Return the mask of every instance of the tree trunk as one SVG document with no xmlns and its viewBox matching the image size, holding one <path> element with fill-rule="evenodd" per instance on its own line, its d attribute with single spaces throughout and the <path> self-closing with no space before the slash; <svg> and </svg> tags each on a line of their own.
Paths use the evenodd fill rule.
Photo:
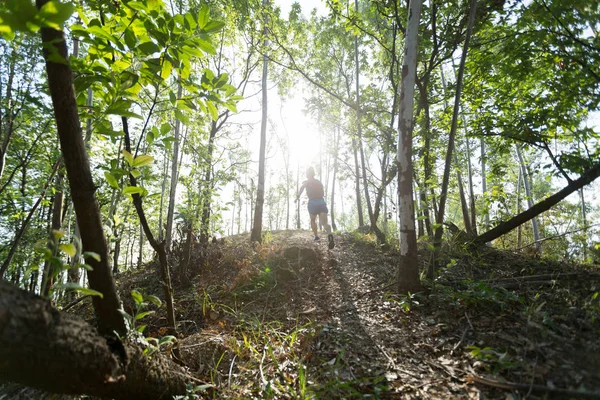
<svg viewBox="0 0 600 400">
<path fill-rule="evenodd" d="M 587 227 L 587 221 L 586 204 L 583 189 L 579 190 L 581 207 L 581 213 L 583 229 L 584 240 L 583 247 L 583 262 L 586 263 L 587 261 L 588 234 Z"/>
<path fill-rule="evenodd" d="M 519 160 L 521 172 L 526 193 L 528 206 L 530 209 L 533 205 L 533 202 L 531 188 L 531 183 L 529 175 L 527 172 L 527 167 L 525 163 L 519 145 L 516 146 L 517 153 Z M 537 251 L 541 253 L 541 247 L 539 231 L 538 227 L 537 218 L 533 217 L 531 221 L 532 221 L 532 227 L 534 238 L 535 246 Z"/>
<path fill-rule="evenodd" d="M 161 194 L 159 208 L 159 215 L 158 230 L 159 228 L 158 237 L 158 241 L 161 242 L 165 239 L 164 237 L 163 218 L 164 199 L 166 190 L 167 174 L 167 166 L 169 158 L 165 149 L 163 164 L 163 168 L 162 177 L 163 177 L 161 187 Z"/>
<path fill-rule="evenodd" d="M 137 344 L 119 341 L 111 342 L 98 334 L 94 328 L 78 316 L 60 312 L 51 307 L 50 302 L 22 290 L 4 281 L 0 281 L 0 341 L 4 344 L 0 348 L 0 375 L 5 379 L 55 393 L 72 394 L 83 394 L 118 399 L 171 399 L 173 395 L 185 393 L 187 374 L 181 368 L 161 356 L 146 356 Z"/>
<path fill-rule="evenodd" d="M 301 229 L 300 209 L 300 201 L 296 201 L 296 229 Z M 298 160 L 297 171 L 297 175 L 296 180 L 298 189 L 300 186 L 300 171 L 299 162 Z"/>
<path fill-rule="evenodd" d="M 468 175 L 469 193 L 470 204 L 471 226 L 472 232 L 475 237 L 477 234 L 477 219 L 475 197 L 474 193 L 473 176 L 471 158 L 471 152 L 470 141 L 467 135 L 466 128 L 466 121 L 463 112 L 463 123 L 465 126 L 465 137 L 467 156 Z"/>
<path fill-rule="evenodd" d="M 337 136 L 335 140 L 334 156 L 333 165 L 333 175 L 331 189 L 330 211 L 331 219 L 331 224 L 333 231 L 337 231 L 337 226 L 335 222 L 334 205 L 335 207 L 335 187 L 338 165 L 338 160 L 339 142 L 341 134 L 338 124 L 337 129 Z M 335 130 L 334 133 L 335 136 Z"/>
<path fill-rule="evenodd" d="M 485 143 L 483 138 L 481 138 L 480 141 L 481 161 L 482 189 L 482 199 L 485 205 L 484 210 L 484 230 L 488 231 L 490 224 L 489 211 L 488 207 L 486 203 L 487 193 L 487 184 L 486 167 L 485 156 L 486 158 L 485 149 Z"/>
<path fill-rule="evenodd" d="M 54 231 L 60 231 L 62 226 L 62 218 L 64 201 L 63 180 L 64 177 L 62 173 L 58 173 L 56 181 L 56 192 L 54 196 L 52 204 L 53 204 L 52 219 L 49 235 L 50 239 L 52 240 L 53 246 L 51 250 L 55 257 L 58 253 L 58 241 L 54 241 Z M 48 297 L 51 287 L 52 289 L 54 278 L 54 264 L 48 261 L 44 265 L 44 275 L 41 293 L 41 297 Z"/>
<path fill-rule="evenodd" d="M 463 218 L 463 222 L 465 227 L 465 231 L 470 237 L 474 237 L 471 225 L 471 221 L 466 197 L 463 182 L 462 175 L 459 168 L 460 166 L 458 159 L 454 153 L 454 163 L 456 171 L 457 177 L 457 185 L 459 190 L 459 194 Z"/>
<path fill-rule="evenodd" d="M 44 187 L 42 192 L 38 199 L 29 212 L 21 227 L 15 235 L 15 237 L 11 245 L 11 247 L 5 259 L 0 267 L 0 278 L 3 277 L 11 262 L 25 233 L 32 218 L 35 212 L 45 196 L 48 188 L 53 179 L 54 176 L 61 163 L 59 159 L 54 165 L 52 172 L 47 182 Z"/>
<path fill-rule="evenodd" d="M 265 52 L 263 58 L 262 93 L 262 108 L 261 131 L 259 158 L 259 165 L 256 204 L 254 211 L 253 226 L 251 236 L 251 241 L 256 242 L 262 242 L 262 227 L 263 211 L 265 188 L 265 159 L 267 120 L 268 116 L 267 109 L 267 97 L 268 57 L 266 49 L 268 44 L 267 14 L 266 9 L 269 4 L 269 0 L 263 0 L 264 16 L 265 19 L 263 31 L 265 39 L 264 40 Z"/>
<path fill-rule="evenodd" d="M 176 335 L 176 323 L 174 311 L 173 296 L 173 292 L 166 254 L 165 242 L 158 242 L 151 231 L 143 209 L 143 204 L 142 197 L 137 193 L 132 194 L 133 204 L 138 216 L 143 232 L 140 232 L 140 237 L 144 233 L 151 246 L 158 255 L 164 296 L 166 304 L 167 320 L 172 335 Z M 126 150 L 131 154 L 130 136 L 126 117 L 122 117 L 122 120 Z M 131 173 L 129 176 L 130 186 L 137 186 L 137 180 Z M 140 257 L 141 259 L 141 250 Z"/>
<path fill-rule="evenodd" d="M 179 145 L 180 133 L 180 121 L 176 118 L 175 125 L 173 155 L 171 167 L 171 175 L 170 192 L 165 236 L 166 240 L 165 246 L 166 250 L 169 250 L 171 246 L 174 214 L 174 209 L 176 200 L 176 196 L 178 172 Z M 180 99 L 182 95 L 182 86 L 180 81 L 178 81 L 178 91 L 177 98 Z"/>
<path fill-rule="evenodd" d="M 415 222 L 413 192 L 412 136 L 413 120 L 414 94 L 418 49 L 418 30 L 422 4 L 422 0 L 412 0 L 409 5 L 408 21 L 407 25 L 400 97 L 400 106 L 398 126 L 399 131 L 397 156 L 398 168 L 398 204 L 400 219 L 400 257 L 398 269 L 398 289 L 400 293 L 417 292 L 421 289 L 419 274 L 417 244 L 415 228 Z"/>
<path fill-rule="evenodd" d="M 358 145 L 359 149 L 362 180 L 363 187 L 370 225 L 370 230 L 376 234 L 379 241 L 381 244 L 381 241 L 385 242 L 385 237 L 381 238 L 382 234 L 377 226 L 377 222 L 374 218 L 373 208 L 370 199 L 369 189 L 367 175 L 367 169 L 364 148 L 362 133 L 361 115 L 360 108 L 360 91 L 359 82 L 360 70 L 358 50 L 358 36 L 354 35 L 355 57 L 356 89 L 356 116 Z M 358 0 L 355 0 L 355 11 L 358 16 Z"/>
<path fill-rule="evenodd" d="M 211 181 L 212 173 L 212 167 L 214 147 L 214 143 L 218 129 L 217 126 L 216 121 L 211 121 L 211 127 L 207 149 L 206 166 L 203 189 L 200 198 L 202 206 L 202 214 L 200 226 L 200 243 L 205 245 L 209 242 L 210 226 L 211 205 L 212 197 L 213 185 Z"/>
<path fill-rule="evenodd" d="M 485 243 L 493 240 L 507 233 L 552 207 L 572 193 L 582 188 L 586 185 L 592 182 L 600 176 L 600 163 L 587 171 L 578 179 L 571 182 L 563 189 L 509 220 L 486 232 L 476 238 L 476 243 Z"/>
<path fill-rule="evenodd" d="M 522 174 L 522 170 L 523 169 L 519 168 L 518 182 L 517 187 L 517 195 L 516 214 L 514 215 L 519 215 L 521 212 L 521 196 Z M 517 226 L 517 245 L 516 249 L 520 249 L 522 246 L 522 237 L 521 226 Z"/>
<path fill-rule="evenodd" d="M 468 25 L 459 68 L 456 85 L 456 90 L 451 129 L 449 134 L 447 152 L 445 162 L 444 172 L 436 222 L 437 226 L 434 237 L 434 246 L 438 249 L 441 245 L 445 208 L 447 197 L 452 157 L 457 126 L 462 86 L 467 53 L 472 32 L 476 13 L 477 0 L 471 0 Z M 435 274 L 435 263 L 431 263 L 428 274 L 431 279 Z"/>
<path fill-rule="evenodd" d="M 50 92 L 63 156 L 77 218 L 82 234 L 83 250 L 99 254 L 100 262 L 90 257 L 87 261 L 93 270 L 88 272 L 90 287 L 102 293 L 103 297 L 93 296 L 93 305 L 100 322 L 100 331 L 126 334 L 126 328 L 123 316 L 119 312 L 121 305 L 109 268 L 109 251 L 103 230 L 100 209 L 95 196 L 96 186 L 92 176 L 83 138 L 73 86 L 72 72 L 68 63 L 56 63 L 48 59 L 50 54 L 57 55 L 68 61 L 68 53 L 63 32 L 49 28 L 41 28 L 42 41 L 45 45 L 44 54 Z M 47 3 L 47 0 L 35 0 L 38 8 Z M 49 48 L 54 48 L 55 54 Z"/>
<path fill-rule="evenodd" d="M 364 226 L 364 219 L 362 205 L 362 200 L 360 190 L 360 174 L 357 148 L 356 141 L 353 137 L 352 140 L 352 144 L 355 166 L 355 185 L 356 201 L 358 213 L 358 222 L 359 228 Z"/>
</svg>

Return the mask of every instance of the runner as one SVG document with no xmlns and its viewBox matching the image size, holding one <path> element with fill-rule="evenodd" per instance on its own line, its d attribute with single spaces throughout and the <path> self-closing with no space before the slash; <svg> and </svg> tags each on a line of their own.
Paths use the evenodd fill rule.
<svg viewBox="0 0 600 400">
<path fill-rule="evenodd" d="M 311 221 L 311 225 L 314 235 L 314 241 L 318 241 L 320 239 L 318 235 L 318 229 L 316 221 L 317 215 L 319 218 L 319 222 L 325 229 L 328 235 L 328 248 L 333 249 L 335 245 L 331 227 L 327 221 L 328 208 L 324 199 L 324 190 L 323 185 L 319 180 L 315 179 L 315 172 L 313 167 L 309 167 L 306 172 L 307 180 L 303 182 L 296 197 L 297 202 L 300 198 L 302 192 L 306 189 L 308 199 L 308 209 Z"/>
</svg>

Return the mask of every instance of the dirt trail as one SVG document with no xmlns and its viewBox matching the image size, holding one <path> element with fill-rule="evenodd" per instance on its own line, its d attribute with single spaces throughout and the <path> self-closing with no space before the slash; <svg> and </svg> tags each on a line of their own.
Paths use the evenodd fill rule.
<svg viewBox="0 0 600 400">
<path fill-rule="evenodd" d="M 401 398 L 477 398 L 479 390 L 458 380 L 465 374 L 458 371 L 471 367 L 461 360 L 452 360 L 450 354 L 454 348 L 452 338 L 440 336 L 444 323 L 438 323 L 433 317 L 425 318 L 419 314 L 403 311 L 403 305 L 407 308 L 416 306 L 393 297 L 389 293 L 394 291 L 393 282 L 396 268 L 394 262 L 395 257 L 376 253 L 370 245 L 363 245 L 339 236 L 337 247 L 331 252 L 324 252 L 325 275 L 328 279 L 322 280 L 322 293 L 326 293 L 326 299 L 320 302 L 320 309 L 323 314 L 331 316 L 326 321 L 327 329 L 318 343 L 317 355 L 333 364 L 341 380 L 354 383 L 360 391 Z"/>
</svg>

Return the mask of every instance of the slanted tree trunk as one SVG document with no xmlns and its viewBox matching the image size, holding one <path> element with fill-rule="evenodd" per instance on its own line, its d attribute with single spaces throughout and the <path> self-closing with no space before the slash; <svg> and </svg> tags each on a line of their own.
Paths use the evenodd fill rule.
<svg viewBox="0 0 600 400">
<path fill-rule="evenodd" d="M 419 274 L 413 195 L 412 133 L 413 123 L 414 91 L 418 50 L 418 30 L 422 4 L 422 0 L 411 0 L 409 7 L 408 20 L 406 34 L 406 43 L 404 53 L 404 60 L 402 68 L 402 78 L 399 104 L 400 108 L 398 126 L 399 131 L 397 156 L 398 168 L 398 204 L 400 219 L 400 258 L 398 268 L 398 289 L 400 293 L 417 292 L 421 289 Z"/>
<path fill-rule="evenodd" d="M 267 120 L 268 116 L 267 103 L 267 97 L 268 57 L 266 49 L 268 42 L 267 36 L 268 32 L 267 25 L 267 16 L 266 9 L 269 3 L 269 0 L 263 0 L 264 16 L 265 19 L 263 31 L 265 39 L 264 40 L 265 52 L 263 58 L 262 93 L 262 107 L 261 134 L 259 154 L 259 165 L 256 203 L 254 211 L 253 225 L 251 235 L 251 241 L 256 242 L 262 242 L 262 224 L 265 189 L 265 169 L 266 137 Z"/>
<path fill-rule="evenodd" d="M 528 207 L 530 208 L 533 206 L 533 202 L 531 188 L 531 183 L 529 175 L 527 172 L 527 167 L 525 163 L 519 146 L 517 144 L 516 149 L 519 160 L 521 172 L 527 198 Z M 537 218 L 535 217 L 531 219 L 535 245 L 537 251 L 541 253 L 541 247 L 540 236 L 538 227 Z"/>
<path fill-rule="evenodd" d="M 94 328 L 78 316 L 59 312 L 51 306 L 50 302 L 0 280 L 0 340 L 3 344 L 0 348 L 0 376 L 5 379 L 55 393 L 72 394 L 86 394 L 105 398 L 124 399 L 171 399 L 174 395 L 186 393 L 187 374 L 183 369 L 161 356 L 146 356 L 137 344 L 119 340 L 110 341 L 99 335 Z"/>
<path fill-rule="evenodd" d="M 535 217 L 555 205 L 575 191 L 579 190 L 596 179 L 600 176 L 600 164 L 597 164 L 581 175 L 579 179 L 573 181 L 561 190 L 544 200 L 539 202 L 528 209 L 507 221 L 488 231 L 475 238 L 477 243 L 484 243 L 489 242 L 509 232 L 519 226 Z"/>
<path fill-rule="evenodd" d="M 448 190 L 451 164 L 453 157 L 454 144 L 457 126 L 465 65 L 471 36 L 473 29 L 476 12 L 477 0 L 471 0 L 467 30 L 457 77 L 455 98 L 451 129 L 449 134 L 442 186 L 439 201 L 436 223 L 438 226 L 435 231 L 434 240 L 434 246 L 438 249 L 441 245 L 446 202 Z M 433 278 L 435 274 L 435 262 L 431 262 L 428 274 L 429 278 Z"/>
<path fill-rule="evenodd" d="M 165 242 L 158 242 L 151 231 L 143 209 L 143 204 L 142 197 L 137 193 L 132 194 L 134 208 L 138 215 L 141 227 L 140 238 L 145 235 L 152 248 L 154 249 L 158 256 L 163 289 L 166 305 L 167 319 L 171 334 L 176 335 L 176 323 L 174 311 L 173 297 L 173 293 L 165 246 Z M 125 149 L 131 154 L 130 136 L 126 117 L 122 117 L 122 121 L 125 141 Z M 137 187 L 137 180 L 131 173 L 129 176 L 130 186 Z M 141 249 L 142 242 L 140 245 L 140 259 L 142 254 Z"/>
<path fill-rule="evenodd" d="M 64 60 L 69 59 L 63 31 L 42 27 L 41 32 L 47 71 L 49 88 L 52 101 L 63 157 L 78 223 L 80 227 L 84 250 L 98 254 L 101 261 L 90 258 L 86 260 L 92 268 L 88 273 L 88 280 L 91 288 L 102 293 L 103 297 L 93 296 L 93 304 L 100 323 L 100 332 L 116 332 L 122 335 L 126 333 L 125 320 L 119 311 L 121 304 L 109 268 L 109 251 L 103 229 L 99 205 L 95 196 L 96 187 L 92 177 L 81 128 L 73 85 L 72 71 L 68 63 L 58 63 L 48 60 L 50 53 Z M 36 0 L 37 7 L 41 8 L 49 0 Z"/>
</svg>

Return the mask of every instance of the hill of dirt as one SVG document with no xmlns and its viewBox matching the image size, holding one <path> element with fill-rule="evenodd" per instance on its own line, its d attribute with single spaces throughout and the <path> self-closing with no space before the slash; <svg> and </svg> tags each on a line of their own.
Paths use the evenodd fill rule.
<svg viewBox="0 0 600 400">
<path fill-rule="evenodd" d="M 173 277 L 180 336 L 177 341 L 182 361 L 198 379 L 194 385 L 198 396 L 210 398 L 309 398 L 332 399 L 369 398 L 424 399 L 511 399 L 572 398 L 600 396 L 600 268 L 547 261 L 486 248 L 472 250 L 455 243 L 444 248 L 438 256 L 442 267 L 436 281 L 424 281 L 424 292 L 401 297 L 395 293 L 396 263 L 399 255 L 393 250 L 383 252 L 371 237 L 356 233 L 336 236 L 336 247 L 329 251 L 325 241 L 315 243 L 307 231 L 267 232 L 263 245 L 250 245 L 248 235 L 231 237 L 205 248 L 195 247 L 187 274 L 178 271 L 179 254 L 173 254 Z M 157 312 L 140 319 L 146 337 L 162 338 L 166 333 L 166 319 L 161 309 L 149 303 L 141 311 L 128 294 L 133 290 L 161 297 L 162 289 L 153 263 L 142 270 L 118 279 L 126 310 L 132 314 L 148 310 Z M 90 313 L 89 306 L 82 303 L 69 311 L 81 314 Z M 429 252 L 421 252 L 421 269 L 425 270 Z M 172 352 L 171 344 L 165 344 L 160 351 Z"/>
</svg>

